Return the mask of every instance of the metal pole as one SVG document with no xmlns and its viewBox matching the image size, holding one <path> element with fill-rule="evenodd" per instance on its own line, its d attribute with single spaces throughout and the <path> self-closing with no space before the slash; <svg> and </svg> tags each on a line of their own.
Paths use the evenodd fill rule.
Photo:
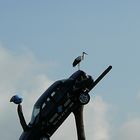
<svg viewBox="0 0 140 140">
<path fill-rule="evenodd" d="M 26 123 L 25 119 L 23 115 L 22 109 L 22 105 L 18 104 L 17 109 L 18 114 L 21 125 L 24 131 L 27 131 L 29 128 Z"/>
<path fill-rule="evenodd" d="M 77 109 L 73 112 L 75 117 L 76 126 L 77 130 L 77 134 L 78 140 L 86 140 L 84 127 L 83 112 L 84 106 L 82 105 L 80 105 L 78 109 Z M 91 86 L 90 88 L 89 86 L 89 90 L 92 90 L 99 82 L 100 81 L 101 81 L 104 76 L 112 69 L 112 66 L 110 66 L 102 73 L 101 74 L 94 82 Z"/>
<path fill-rule="evenodd" d="M 84 106 L 82 104 L 80 107 L 73 112 L 75 117 L 76 126 L 77 130 L 77 134 L 78 140 L 86 140 L 85 135 L 84 125 L 83 116 L 83 110 Z"/>
</svg>

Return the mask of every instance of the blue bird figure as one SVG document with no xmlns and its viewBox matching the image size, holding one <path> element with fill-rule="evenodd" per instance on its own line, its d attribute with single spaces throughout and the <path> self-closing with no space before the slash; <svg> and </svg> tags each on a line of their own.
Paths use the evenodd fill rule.
<svg viewBox="0 0 140 140">
<path fill-rule="evenodd" d="M 23 99 L 24 98 L 22 98 L 18 95 L 14 95 L 10 100 L 10 102 L 14 102 L 12 103 L 18 104 L 22 103 Z"/>
</svg>

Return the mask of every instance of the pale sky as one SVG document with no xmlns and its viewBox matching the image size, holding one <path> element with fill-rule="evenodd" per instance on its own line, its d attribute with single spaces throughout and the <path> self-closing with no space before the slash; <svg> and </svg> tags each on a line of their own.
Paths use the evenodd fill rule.
<svg viewBox="0 0 140 140">
<path fill-rule="evenodd" d="M 57 80 L 67 78 L 78 69 L 72 67 L 73 60 L 84 51 L 88 53 L 85 59 L 81 64 L 81 69 L 93 76 L 94 79 L 111 64 L 113 68 L 111 71 L 98 85 L 91 93 L 91 100 L 89 104 L 85 106 L 85 118 L 84 116 L 87 140 L 140 140 L 140 134 L 138 130 L 140 130 L 140 75 L 139 77 L 140 67 L 139 63 L 140 57 L 140 17 L 140 1 L 136 0 L 78 0 L 50 0 L 52 1 L 44 0 L 40 1 L 36 0 L 26 0 L 22 1 L 18 0 L 0 0 L 0 135 L 2 140 L 14 140 L 18 139 L 22 132 L 22 130 L 17 116 L 16 105 L 9 103 L 11 96 L 15 94 L 19 94 L 23 96 L 23 110 L 28 123 L 30 120 L 31 114 L 34 103 L 47 87 Z M 77 140 L 75 129 L 74 119 L 72 115 L 71 115 L 56 133 L 52 136 L 51 140 L 66 140 Z"/>
</svg>

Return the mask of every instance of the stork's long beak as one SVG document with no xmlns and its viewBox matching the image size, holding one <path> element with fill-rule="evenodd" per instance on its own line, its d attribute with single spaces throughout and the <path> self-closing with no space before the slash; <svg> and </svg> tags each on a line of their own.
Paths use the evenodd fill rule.
<svg viewBox="0 0 140 140">
<path fill-rule="evenodd" d="M 89 55 L 85 52 L 82 53 L 87 55 Z"/>
</svg>

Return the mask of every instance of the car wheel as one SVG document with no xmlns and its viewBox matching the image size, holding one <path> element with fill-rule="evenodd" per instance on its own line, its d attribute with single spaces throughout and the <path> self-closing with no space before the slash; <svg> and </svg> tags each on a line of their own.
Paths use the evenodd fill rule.
<svg viewBox="0 0 140 140">
<path fill-rule="evenodd" d="M 80 93 L 79 100 L 80 104 L 84 105 L 88 103 L 90 101 L 90 97 L 88 93 L 82 93 L 81 95 Z"/>
</svg>

